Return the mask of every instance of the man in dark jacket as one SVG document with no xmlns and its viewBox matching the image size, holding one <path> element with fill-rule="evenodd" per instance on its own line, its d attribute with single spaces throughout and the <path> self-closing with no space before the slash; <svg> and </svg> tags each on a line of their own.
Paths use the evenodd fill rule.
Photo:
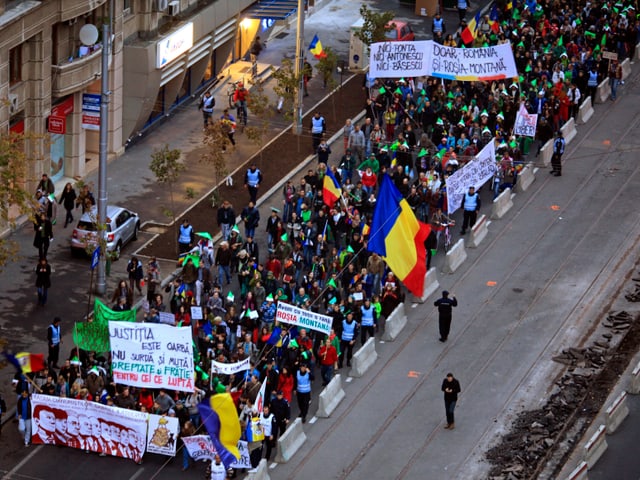
<svg viewBox="0 0 640 480">
<path fill-rule="evenodd" d="M 434 302 L 434 306 L 438 307 L 439 315 L 439 323 L 440 341 L 444 343 L 447 339 L 449 334 L 452 317 L 452 308 L 457 306 L 457 300 L 454 294 L 449 299 L 449 292 L 445 290 L 442 293 L 442 297 Z"/>
<path fill-rule="evenodd" d="M 446 377 L 443 381 L 441 389 L 444 393 L 444 397 L 446 413 L 447 425 L 443 428 L 453 430 L 455 425 L 454 420 L 454 412 L 458 397 L 461 390 L 459 381 L 455 379 L 452 373 L 448 373 Z"/>
</svg>

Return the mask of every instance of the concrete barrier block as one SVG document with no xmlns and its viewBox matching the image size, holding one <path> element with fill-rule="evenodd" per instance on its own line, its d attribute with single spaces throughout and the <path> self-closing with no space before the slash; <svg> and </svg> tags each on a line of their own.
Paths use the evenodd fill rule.
<svg viewBox="0 0 640 480">
<path fill-rule="evenodd" d="M 507 188 L 495 199 L 493 201 L 492 211 L 491 215 L 491 219 L 499 219 L 503 217 L 510 209 L 513 205 L 511 197 L 511 189 Z"/>
<path fill-rule="evenodd" d="M 302 428 L 302 423 L 301 418 L 298 418 L 285 430 L 284 434 L 279 437 L 277 443 L 277 454 L 275 460 L 278 463 L 287 463 L 293 456 L 306 440 L 306 436 Z"/>
<path fill-rule="evenodd" d="M 639 42 L 636 46 L 635 53 L 635 59 L 640 59 L 640 44 Z"/>
<path fill-rule="evenodd" d="M 550 165 L 553 153 L 553 140 L 550 140 L 545 143 L 541 149 L 541 157 L 543 164 L 545 167 Z"/>
<path fill-rule="evenodd" d="M 459 239 L 454 245 L 447 253 L 445 259 L 445 263 L 443 267 L 443 272 L 451 274 L 455 272 L 460 265 L 465 261 L 467 257 L 465 247 L 464 239 Z"/>
<path fill-rule="evenodd" d="M 592 436 L 584 447 L 583 455 L 584 454 L 583 460 L 588 464 L 589 469 L 593 468 L 598 460 L 606 450 L 608 446 L 605 433 L 606 429 L 605 425 L 600 425 L 596 432 Z"/>
<path fill-rule="evenodd" d="M 596 103 L 604 103 L 608 100 L 610 96 L 610 92 L 609 79 L 607 78 L 601 82 L 598 86 L 596 94 Z"/>
<path fill-rule="evenodd" d="M 341 385 L 341 375 L 338 374 L 333 376 L 332 380 L 329 383 L 322 391 L 319 396 L 319 405 L 316 416 L 322 418 L 328 418 L 335 409 L 345 397 L 345 393 Z"/>
<path fill-rule="evenodd" d="M 488 221 L 487 217 L 483 213 L 479 218 L 471 230 L 469 240 L 467 244 L 469 248 L 477 248 L 482 241 L 488 233 Z"/>
<path fill-rule="evenodd" d="M 394 341 L 405 326 L 407 322 L 407 318 L 405 310 L 405 304 L 402 302 L 395 308 L 391 314 L 385 321 L 385 327 L 382 339 L 385 341 Z"/>
<path fill-rule="evenodd" d="M 245 476 L 246 480 L 271 480 L 268 471 L 268 463 L 266 459 L 262 459 L 259 464 L 255 472 L 251 471 L 250 470 L 246 477 Z"/>
<path fill-rule="evenodd" d="M 627 392 L 623 391 L 606 410 L 606 430 L 607 434 L 613 434 L 629 414 L 629 410 L 627 402 Z"/>
<path fill-rule="evenodd" d="M 628 78 L 631 73 L 631 66 L 630 59 L 628 58 L 623 61 L 622 61 L 620 65 L 622 69 L 622 79 L 625 80 Z"/>
<path fill-rule="evenodd" d="M 424 303 L 428 297 L 432 294 L 437 290 L 439 286 L 439 282 L 437 278 L 437 272 L 435 267 L 430 268 L 425 275 L 423 291 L 423 295 L 419 298 L 412 294 L 412 299 L 414 303 Z"/>
<path fill-rule="evenodd" d="M 531 185 L 535 180 L 535 174 L 531 165 L 526 165 L 520 172 L 517 177 L 516 186 L 516 192 L 521 193 L 525 192 Z"/>
<path fill-rule="evenodd" d="M 640 393 L 640 361 L 632 371 L 627 390 L 627 392 L 631 394 L 636 395 Z"/>
<path fill-rule="evenodd" d="M 567 145 L 576 137 L 577 133 L 576 126 L 574 118 L 570 118 L 561 128 L 561 131 Z"/>
<path fill-rule="evenodd" d="M 569 475 L 565 480 L 588 480 L 588 465 L 586 462 L 582 461 Z"/>
<path fill-rule="evenodd" d="M 375 349 L 375 341 L 374 337 L 370 337 L 364 345 L 353 355 L 352 362 L 352 367 L 349 373 L 349 376 L 354 377 L 362 377 L 367 370 L 374 364 L 377 358 L 377 353 Z"/>
<path fill-rule="evenodd" d="M 592 105 L 590 96 L 587 96 L 580 107 L 578 113 L 577 117 L 577 121 L 579 124 L 583 124 L 587 123 L 594 113 L 593 105 Z"/>
</svg>

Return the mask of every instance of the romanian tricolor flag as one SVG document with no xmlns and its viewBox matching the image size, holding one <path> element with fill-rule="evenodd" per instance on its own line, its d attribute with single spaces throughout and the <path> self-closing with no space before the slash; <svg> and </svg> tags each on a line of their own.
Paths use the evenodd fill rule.
<svg viewBox="0 0 640 480">
<path fill-rule="evenodd" d="M 332 208 L 335 204 L 341 197 L 341 191 L 340 186 L 337 180 L 330 169 L 327 169 L 326 173 L 323 180 L 323 200 L 326 205 Z"/>
<path fill-rule="evenodd" d="M 406 286 L 413 294 L 419 297 L 423 295 L 424 280 L 426 273 L 426 251 L 424 243 L 430 232 L 430 227 L 418 221 L 410 206 L 395 186 L 389 176 L 384 174 L 372 222 L 370 239 L 368 245 L 368 250 L 382 255 L 393 272 Z"/>
<path fill-rule="evenodd" d="M 316 33 L 313 38 L 309 46 L 309 51 L 313 54 L 315 58 L 320 59 L 325 58 L 326 54 L 323 49 L 322 45 Z"/>
<path fill-rule="evenodd" d="M 464 44 L 471 44 L 476 37 L 478 28 L 480 21 L 481 15 L 479 11 L 472 20 L 468 23 L 466 27 L 461 34 L 461 38 Z"/>
<path fill-rule="evenodd" d="M 35 372 L 39 372 L 45 369 L 46 365 L 43 354 L 33 354 L 26 352 L 20 352 L 14 355 L 5 352 L 4 355 L 9 363 L 10 363 L 19 371 L 25 374 Z"/>
<path fill-rule="evenodd" d="M 241 434 L 240 424 L 236 408 L 232 396 L 228 393 L 216 394 L 198 404 L 198 409 L 206 429 L 209 434 L 217 452 L 226 468 L 229 468 L 234 462 L 240 458 L 240 453 L 237 447 Z"/>
</svg>

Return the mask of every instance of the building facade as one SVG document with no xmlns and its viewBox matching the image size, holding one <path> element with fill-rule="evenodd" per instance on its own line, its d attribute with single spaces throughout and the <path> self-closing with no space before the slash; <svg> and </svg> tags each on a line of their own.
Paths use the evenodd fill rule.
<svg viewBox="0 0 640 480">
<path fill-rule="evenodd" d="M 111 28 L 111 48 L 109 54 L 109 92 L 108 151 L 110 156 L 121 155 L 128 140 L 168 113 L 178 104 L 196 94 L 231 60 L 239 56 L 238 43 L 242 13 L 256 0 L 0 0 L 0 100 L 0 132 L 27 132 L 37 138 L 28 140 L 25 148 L 32 158 L 41 158 L 30 167 L 27 183 L 34 185 L 43 172 L 55 180 L 65 177 L 80 179 L 97 164 L 99 145 L 99 114 L 102 65 L 102 25 L 107 22 Z M 86 30 L 98 31 L 98 38 L 87 41 Z"/>
</svg>

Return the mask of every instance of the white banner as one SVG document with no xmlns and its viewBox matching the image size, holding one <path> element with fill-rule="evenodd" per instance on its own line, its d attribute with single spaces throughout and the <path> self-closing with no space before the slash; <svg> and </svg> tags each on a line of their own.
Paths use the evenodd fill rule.
<svg viewBox="0 0 640 480">
<path fill-rule="evenodd" d="M 239 362 L 233 363 L 223 363 L 216 361 L 212 361 L 212 373 L 222 374 L 226 375 L 230 375 L 242 371 L 250 369 L 250 358 L 246 358 L 245 360 Z"/>
<path fill-rule="evenodd" d="M 276 321 L 285 323 L 297 326 L 299 328 L 305 328 L 318 331 L 328 335 L 330 333 L 333 321 L 331 317 L 323 315 L 299 308 L 295 306 L 282 302 L 278 302 L 276 314 Z"/>
<path fill-rule="evenodd" d="M 203 460 L 214 460 L 214 456 L 216 451 L 211 439 L 208 435 L 194 435 L 196 436 L 183 437 L 183 441 L 188 451 L 190 456 L 194 461 Z M 252 469 L 248 448 L 248 442 L 240 440 L 237 445 L 239 451 L 241 456 L 238 460 L 231 465 L 232 468 L 241 469 Z"/>
<path fill-rule="evenodd" d="M 495 155 L 495 145 L 492 139 L 470 162 L 450 176 L 446 181 L 446 189 L 448 205 L 448 215 L 452 215 L 461 205 L 465 194 L 472 185 L 478 190 L 485 182 L 491 179 L 497 170 Z"/>
<path fill-rule="evenodd" d="M 535 137 L 537 125 L 538 115 L 536 114 L 529 114 L 523 104 L 522 102 L 516 117 L 514 128 L 514 134 L 524 136 Z"/>
<path fill-rule="evenodd" d="M 175 456 L 177 439 L 179 434 L 179 419 L 176 417 L 163 416 L 150 414 L 148 419 L 147 452 L 152 453 L 174 457 Z"/>
<path fill-rule="evenodd" d="M 465 81 L 485 81 L 506 78 L 517 77 L 518 73 L 510 43 L 478 48 L 466 48 L 446 47 L 430 40 L 429 41 L 389 42 L 375 43 L 371 45 L 370 68 L 370 76 L 384 78 L 415 77 L 428 75 L 446 79 L 455 79 Z"/>
<path fill-rule="evenodd" d="M 193 392 L 194 388 L 194 373 L 193 352 L 191 327 L 176 327 L 162 324 L 119 322 L 109 321 L 109 328 L 113 376 L 116 383 L 140 387 L 155 388 L 166 388 L 172 390 Z"/>
<path fill-rule="evenodd" d="M 425 75 L 427 64 L 427 55 L 431 41 L 405 41 L 401 42 L 383 42 L 371 44 L 370 53 L 369 76 L 374 77 L 386 78 L 415 77 Z"/>
<path fill-rule="evenodd" d="M 100 403 L 45 395 L 33 394 L 31 398 L 32 412 L 32 443 L 37 444 L 48 444 L 64 446 L 130 459 L 139 462 L 145 452 L 148 414 L 141 412 L 104 405 Z"/>
</svg>

